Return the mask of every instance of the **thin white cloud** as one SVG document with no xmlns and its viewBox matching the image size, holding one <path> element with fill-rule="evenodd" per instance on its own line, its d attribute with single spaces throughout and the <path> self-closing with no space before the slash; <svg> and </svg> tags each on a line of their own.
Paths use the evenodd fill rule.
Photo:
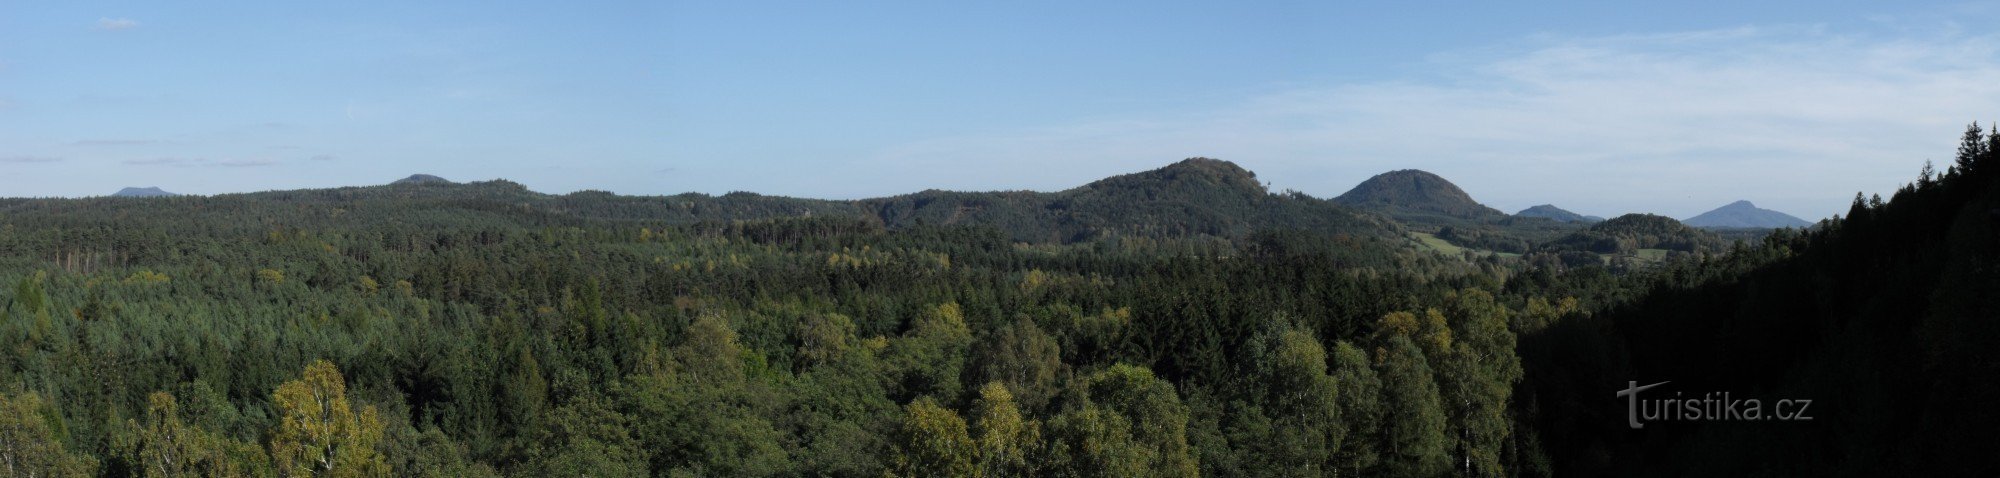
<svg viewBox="0 0 2000 478">
<path fill-rule="evenodd" d="M 1487 203 L 1508 210 L 1550 202 L 1581 212 L 1603 215 L 1642 211 L 1685 217 L 1739 198 L 1812 219 L 1843 211 L 1855 191 L 1884 192 L 1910 179 L 1925 158 L 1946 163 L 1963 124 L 2000 112 L 2000 36 L 1951 34 L 1890 38 L 1837 34 L 1813 27 L 1743 28 L 1729 30 L 1584 38 L 1536 37 L 1517 47 L 1437 56 L 1432 63 L 1442 81 L 1323 85 L 1265 94 L 1223 109 L 1163 117 L 1089 122 L 1007 133 L 935 139 L 886 149 L 876 161 L 910 172 L 911 177 L 940 177 L 962 188 L 1014 179 L 1025 187 L 1067 186 L 1078 172 L 1097 175 L 1148 169 L 1179 158 L 1201 155 L 1239 161 L 1268 181 L 1322 196 L 1335 195 L 1370 175 L 1391 169 L 1422 168 L 1444 175 Z"/>
<path fill-rule="evenodd" d="M 73 142 L 72 145 L 81 146 L 129 146 L 146 145 L 165 144 L 170 142 L 163 140 L 141 139 L 84 139 Z"/>
<path fill-rule="evenodd" d="M 278 164 L 275 160 L 263 159 L 235 159 L 213 160 L 205 158 L 158 157 L 156 158 L 134 159 L 123 160 L 122 164 L 143 166 L 204 167 L 226 167 L 235 168 L 272 166 Z"/>
<path fill-rule="evenodd" d="M 110 31 L 114 31 L 134 29 L 141 26 L 141 22 L 127 18 L 113 18 L 105 17 L 98 20 L 95 26 L 96 30 Z"/>
<path fill-rule="evenodd" d="M 159 158 L 131 159 L 122 161 L 122 164 L 133 165 L 155 165 L 184 166 L 206 162 L 207 160 L 202 158 L 157 157 Z"/>
<path fill-rule="evenodd" d="M 44 156 L 6 156 L 0 158 L 0 163 L 43 163 L 63 161 L 64 158 Z"/>
</svg>

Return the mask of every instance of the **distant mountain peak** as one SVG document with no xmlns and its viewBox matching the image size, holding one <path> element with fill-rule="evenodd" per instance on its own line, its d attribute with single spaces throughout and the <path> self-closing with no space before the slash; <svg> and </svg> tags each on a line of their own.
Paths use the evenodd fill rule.
<svg viewBox="0 0 2000 478">
<path fill-rule="evenodd" d="M 1333 200 L 1351 206 L 1371 209 L 1394 208 L 1436 213 L 1463 218 L 1499 217 L 1505 214 L 1477 202 L 1464 191 L 1449 181 L 1435 174 L 1415 169 L 1407 169 L 1387 172 L 1371 177 Z"/>
<path fill-rule="evenodd" d="M 390 185 L 415 184 L 456 184 L 439 176 L 427 174 L 414 174 L 408 177 L 394 181 Z"/>
<path fill-rule="evenodd" d="M 1681 221 L 1691 226 L 1715 228 L 1772 228 L 1791 227 L 1800 228 L 1811 226 L 1810 222 L 1781 212 L 1759 208 L 1747 200 L 1738 200 L 1718 208 Z"/>
<path fill-rule="evenodd" d="M 165 197 L 178 196 L 178 194 L 165 191 L 155 185 L 154 187 L 125 187 L 111 196 L 115 197 Z"/>
<path fill-rule="evenodd" d="M 1584 223 L 1597 223 L 1606 220 L 1602 217 L 1582 215 L 1557 207 L 1551 204 L 1543 204 L 1524 209 L 1514 215 L 1520 217 L 1532 217 L 1545 218 L 1561 222 Z"/>
</svg>

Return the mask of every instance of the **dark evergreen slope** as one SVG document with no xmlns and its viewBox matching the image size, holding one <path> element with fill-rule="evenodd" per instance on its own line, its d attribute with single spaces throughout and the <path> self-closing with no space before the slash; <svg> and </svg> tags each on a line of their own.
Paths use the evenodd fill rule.
<svg viewBox="0 0 2000 478">
<path fill-rule="evenodd" d="M 1365 209 L 1386 211 L 1392 214 L 1433 214 L 1465 219 L 1487 220 L 1503 218 L 1505 214 L 1477 202 L 1461 189 L 1446 179 L 1425 171 L 1411 169 L 1392 171 L 1374 176 L 1333 200 L 1337 202 Z"/>
<path fill-rule="evenodd" d="M 178 194 L 165 191 L 158 187 L 147 187 L 143 188 L 135 187 L 125 187 L 111 196 L 116 197 L 164 197 L 177 196 Z"/>
<path fill-rule="evenodd" d="M 1530 372 L 1517 397 L 1540 397 L 1522 408 L 1542 410 L 1538 421 L 1560 476 L 2000 476 L 2000 454 L 1992 453 L 1993 430 L 2000 429 L 2000 379 L 2000 216 L 2000 133 L 1982 137 L 1975 125 L 1961 142 L 1958 161 L 1945 174 L 1933 178 L 1929 168 L 1885 202 L 1879 198 L 1857 199 L 1847 213 L 1806 231 L 1780 230 L 1760 242 L 1696 262 L 1679 263 L 1645 276 L 1642 293 L 1587 316 L 1523 336 L 1520 350 Z M 1673 383 L 1646 393 L 1657 399 L 1728 391 L 1734 399 L 1758 399 L 1766 417 L 1781 399 L 1810 400 L 1809 421 L 1650 421 L 1642 431 L 1627 428 L 1628 401 L 1611 396 L 1628 384 Z"/>
<path fill-rule="evenodd" d="M 1604 218 L 1593 216 L 1587 216 L 1568 211 L 1549 204 L 1544 204 L 1531 207 L 1518 212 L 1513 216 L 1529 218 L 1544 218 L 1567 223 L 1595 223 L 1604 221 Z"/>
<path fill-rule="evenodd" d="M 1740 200 L 1724 206 L 1684 220 L 1682 221 L 1691 226 L 1709 228 L 1777 228 L 1784 227 L 1801 228 L 1811 225 L 1808 221 L 1780 212 L 1756 207 L 1750 201 Z"/>
<path fill-rule="evenodd" d="M 1724 246 L 1722 239 L 1714 234 L 1694 228 L 1668 217 L 1635 212 L 1592 225 L 1589 229 L 1569 234 L 1542 245 L 1539 249 L 1549 251 L 1575 250 L 1603 254 L 1629 253 L 1642 249 L 1662 249 L 1686 252 L 1719 252 Z"/>
</svg>

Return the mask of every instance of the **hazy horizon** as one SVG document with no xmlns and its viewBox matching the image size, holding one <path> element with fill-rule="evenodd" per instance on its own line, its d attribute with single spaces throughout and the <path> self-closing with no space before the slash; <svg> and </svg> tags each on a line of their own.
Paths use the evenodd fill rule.
<svg viewBox="0 0 2000 478">
<path fill-rule="evenodd" d="M 1062 4 L 1053 2 L 964 9 L 922 5 L 705 5 L 353 4 L 308 6 L 103 4 L 19 5 L 0 25 L 0 196 L 95 196 L 134 186 L 197 194 L 382 184 L 418 172 L 464 181 L 503 178 L 555 195 L 589 188 L 633 195 L 742 192 L 850 200 L 934 189 L 1055 191 L 1200 155 L 1236 162 L 1279 189 L 1331 198 L 1378 172 L 1417 168 L 1442 175 L 1488 205 L 1511 213 L 1541 203 L 1604 218 L 1637 211 L 1685 218 L 1740 199 L 1813 221 L 1844 211 L 1856 191 L 1886 195 L 1912 178 L 1925 160 L 1949 164 L 1956 132 L 2000 103 L 2000 37 L 1956 20 L 2000 13 L 2000 3 L 1592 5 L 1337 5 Z"/>
<path fill-rule="evenodd" d="M 1759 204 L 1755 200 L 1739 199 L 1691 214 L 1680 216 L 1654 211 L 1628 211 L 1606 214 L 1587 213 L 1559 204 L 1541 203 L 1509 209 L 1481 202 L 1510 215 L 1528 208 L 1546 204 L 1555 206 L 1564 210 L 1588 216 L 1598 216 L 1602 218 L 1610 218 L 1633 213 L 1645 213 L 1668 216 L 1684 220 L 1696 215 L 1718 209 L 1738 201 L 1747 201 L 1761 209 L 1772 209 Z M 156 185 L 127 185 L 109 193 L 74 196 L 51 196 L 61 198 L 78 198 L 111 196 L 126 189 L 147 190 L 158 190 L 177 195 L 192 195 L 203 196 L 254 193 L 286 189 L 267 189 L 236 191 L 226 191 L 211 193 L 188 193 Z M 773 196 L 783 196 L 810 199 L 837 200 L 856 200 L 873 199 L 921 192 L 921 189 L 877 196 L 835 198 L 785 195 L 751 191 L 744 191 Z M 441 179 L 458 183 L 469 183 L 499 180 L 519 182 L 508 178 L 492 178 L 464 180 L 440 176 Z M 686 191 L 678 193 L 641 194 L 627 194 L 634 196 L 669 196 L 685 193 L 701 193 L 715 195 L 724 194 L 699 191 Z M 1088 181 L 1078 183 L 1073 186 L 1046 190 L 1033 190 L 1039 192 L 1056 192 L 1082 186 L 1102 178 L 1095 178 Z M 376 184 L 359 184 L 330 186 L 335 188 L 342 187 L 361 187 L 386 185 L 394 181 L 386 181 Z M 538 193 L 558 195 L 593 189 L 587 188 L 574 191 L 553 192 L 536 190 L 531 187 L 527 189 Z M 1022 189 L 980 189 L 955 191 L 976 192 L 1018 191 Z M 1330 199 L 1340 194 L 1336 193 L 1323 195 L 1307 193 L 1322 199 Z M 413 173 L 398 180 L 418 175 L 436 176 L 429 173 Z M 1281 188 L 1272 188 L 1269 192 L 1280 193 L 1286 190 Z M 1268 186 L 1270 182 L 1259 175 L 1259 180 Z M 1814 222 L 1822 218 L 1812 218 L 1806 220 Z M 1126 174 L 1140 173 L 1146 171 L 1134 171 Z M 1474 194 L 1473 200 L 1480 199 Z"/>
</svg>

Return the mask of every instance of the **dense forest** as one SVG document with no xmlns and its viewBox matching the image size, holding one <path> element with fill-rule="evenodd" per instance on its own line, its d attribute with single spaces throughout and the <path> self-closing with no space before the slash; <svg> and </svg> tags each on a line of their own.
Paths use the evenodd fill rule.
<svg viewBox="0 0 2000 478">
<path fill-rule="evenodd" d="M 1881 475 L 1920 472 L 1958 476 L 2000 473 L 1991 449 L 2000 362 L 2000 196 L 2000 135 L 1973 126 L 1943 173 L 1926 169 L 1889 199 L 1858 197 L 1848 214 L 1809 227 L 1725 240 L 1654 216 L 1626 216 L 1583 229 L 1536 218 L 1515 234 L 1501 218 L 1461 230 L 1500 235 L 1523 255 L 1444 254 L 1416 246 L 1396 218 L 1293 192 L 1273 193 L 1236 165 L 1202 158 L 1056 193 L 925 193 L 862 201 L 819 201 L 748 194 L 633 197 L 594 192 L 544 196 L 507 181 L 447 182 L 193 197 L 0 200 L 0 408 L 0 467 L 17 476 L 1207 476 Z M 1812 422 L 1668 422 L 1628 429 L 1626 401 L 1612 397 L 1630 381 L 1820 400 Z M 1617 258 L 1641 249 L 1673 251 L 1642 263 Z"/>
</svg>

